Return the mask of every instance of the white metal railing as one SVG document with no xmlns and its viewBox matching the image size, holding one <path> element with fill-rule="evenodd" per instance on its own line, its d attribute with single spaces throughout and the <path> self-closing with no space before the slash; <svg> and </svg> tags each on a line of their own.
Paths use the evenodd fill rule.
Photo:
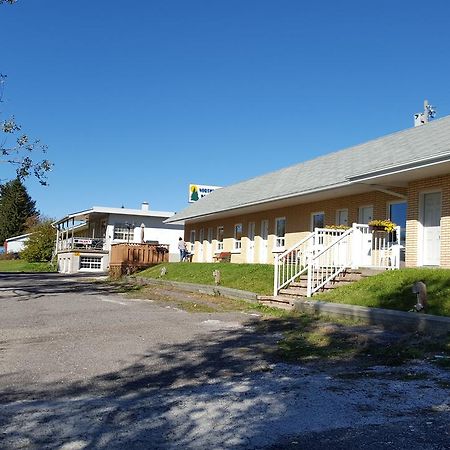
<svg viewBox="0 0 450 450">
<path fill-rule="evenodd" d="M 397 226 L 392 232 L 380 231 L 375 230 L 368 225 L 362 224 L 352 224 L 355 231 L 353 239 L 353 267 L 367 267 L 392 270 L 400 268 L 400 254 L 402 246 L 400 240 L 401 227 Z"/>
<path fill-rule="evenodd" d="M 223 241 L 219 241 L 218 240 L 217 245 L 216 249 L 218 253 L 219 252 L 223 250 L 224 246 L 224 245 Z"/>
<path fill-rule="evenodd" d="M 321 288 L 351 266 L 352 262 L 351 239 L 354 232 L 354 227 L 347 230 L 333 230 L 340 233 L 326 233 L 327 229 L 315 229 L 315 238 L 319 244 L 316 249 L 315 254 L 312 255 L 308 262 L 307 297 L 310 297 Z"/>
<path fill-rule="evenodd" d="M 274 295 L 304 273 L 308 272 L 307 291 L 308 298 L 348 268 L 366 267 L 391 270 L 400 268 L 400 254 L 402 246 L 400 244 L 400 227 L 396 228 L 393 232 L 377 231 L 367 225 L 354 223 L 351 229 L 339 230 L 323 228 L 317 228 L 301 241 L 276 257 L 274 271 Z"/>
<path fill-rule="evenodd" d="M 72 250 L 79 250 L 83 249 L 96 250 L 103 250 L 105 245 L 105 239 L 101 238 L 83 237 L 78 236 L 76 237 L 71 237 L 64 239 L 58 239 L 56 249 L 57 251 Z"/>
<path fill-rule="evenodd" d="M 276 256 L 274 264 L 274 295 L 278 294 L 279 290 L 286 286 L 307 270 L 307 261 L 313 245 L 313 241 L 314 233 L 312 232 L 299 242 L 282 253 Z"/>
</svg>

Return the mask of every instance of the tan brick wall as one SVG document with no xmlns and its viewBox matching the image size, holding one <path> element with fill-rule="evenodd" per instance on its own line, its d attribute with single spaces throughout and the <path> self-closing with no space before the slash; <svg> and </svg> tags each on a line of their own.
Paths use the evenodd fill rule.
<svg viewBox="0 0 450 450">
<path fill-rule="evenodd" d="M 191 228 L 196 230 L 196 239 L 198 239 L 200 227 L 204 229 L 203 256 L 203 261 L 212 260 L 207 257 L 207 228 L 212 227 L 214 231 L 213 236 L 213 253 L 217 246 L 216 231 L 218 226 L 224 226 L 224 251 L 232 253 L 232 262 L 240 263 L 248 261 L 247 248 L 247 238 L 248 222 L 255 222 L 255 235 L 254 262 L 262 262 L 273 263 L 274 258 L 275 230 L 275 219 L 279 217 L 286 217 L 286 241 L 285 248 L 292 246 L 311 230 L 311 213 L 324 211 L 325 217 L 325 225 L 331 225 L 336 223 L 336 212 L 340 209 L 348 209 L 348 223 L 358 222 L 358 211 L 360 207 L 373 205 L 375 219 L 386 219 L 389 212 L 387 206 L 389 201 L 398 201 L 400 198 L 376 191 L 367 193 L 349 196 L 313 203 L 295 205 L 290 207 L 263 211 L 257 213 L 231 216 L 223 219 L 194 223 L 186 223 L 185 228 L 185 238 L 188 242 Z M 267 254 L 261 259 L 261 221 L 265 219 L 269 220 L 269 234 Z M 243 229 L 242 248 L 240 252 L 233 252 L 234 234 L 234 225 L 238 223 L 242 223 Z M 195 255 L 193 261 L 200 261 L 200 244 L 197 240 L 194 249 Z M 399 190 L 399 192 L 406 193 L 406 190 Z"/>
<path fill-rule="evenodd" d="M 441 239 L 440 262 L 441 267 L 450 267 L 450 174 L 444 176 L 424 179 L 412 182 L 409 184 L 407 193 L 408 197 L 408 205 L 406 235 L 406 266 L 417 266 L 421 264 L 420 248 L 422 239 L 421 216 L 421 196 L 426 192 L 440 191 L 442 195 L 441 226 Z"/>
</svg>

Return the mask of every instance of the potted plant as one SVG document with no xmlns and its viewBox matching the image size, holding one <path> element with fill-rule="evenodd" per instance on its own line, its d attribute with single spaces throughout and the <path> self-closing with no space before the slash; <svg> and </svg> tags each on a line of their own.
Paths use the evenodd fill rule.
<svg viewBox="0 0 450 450">
<path fill-rule="evenodd" d="M 394 232 L 397 226 L 395 223 L 387 219 L 382 220 L 374 219 L 375 220 L 371 220 L 368 224 L 373 231 L 384 231 L 390 233 Z"/>
</svg>

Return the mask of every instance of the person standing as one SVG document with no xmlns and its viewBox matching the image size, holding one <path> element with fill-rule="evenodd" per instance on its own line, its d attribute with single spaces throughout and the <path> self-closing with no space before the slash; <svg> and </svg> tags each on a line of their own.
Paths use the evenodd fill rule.
<svg viewBox="0 0 450 450">
<path fill-rule="evenodd" d="M 178 244 L 178 248 L 180 252 L 180 261 L 181 263 L 184 259 L 186 254 L 186 244 L 182 237 L 180 237 L 179 240 Z"/>
</svg>

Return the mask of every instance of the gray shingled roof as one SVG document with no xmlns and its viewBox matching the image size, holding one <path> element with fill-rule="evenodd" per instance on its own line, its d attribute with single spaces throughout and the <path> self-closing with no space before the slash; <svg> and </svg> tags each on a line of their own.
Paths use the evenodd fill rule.
<svg viewBox="0 0 450 450">
<path fill-rule="evenodd" d="M 450 115 L 424 125 L 398 132 L 355 146 L 326 155 L 216 190 L 205 197 L 169 218 L 166 222 L 180 221 L 265 202 L 308 193 L 328 188 L 351 184 L 351 177 L 396 167 L 444 155 L 450 155 Z"/>
</svg>

